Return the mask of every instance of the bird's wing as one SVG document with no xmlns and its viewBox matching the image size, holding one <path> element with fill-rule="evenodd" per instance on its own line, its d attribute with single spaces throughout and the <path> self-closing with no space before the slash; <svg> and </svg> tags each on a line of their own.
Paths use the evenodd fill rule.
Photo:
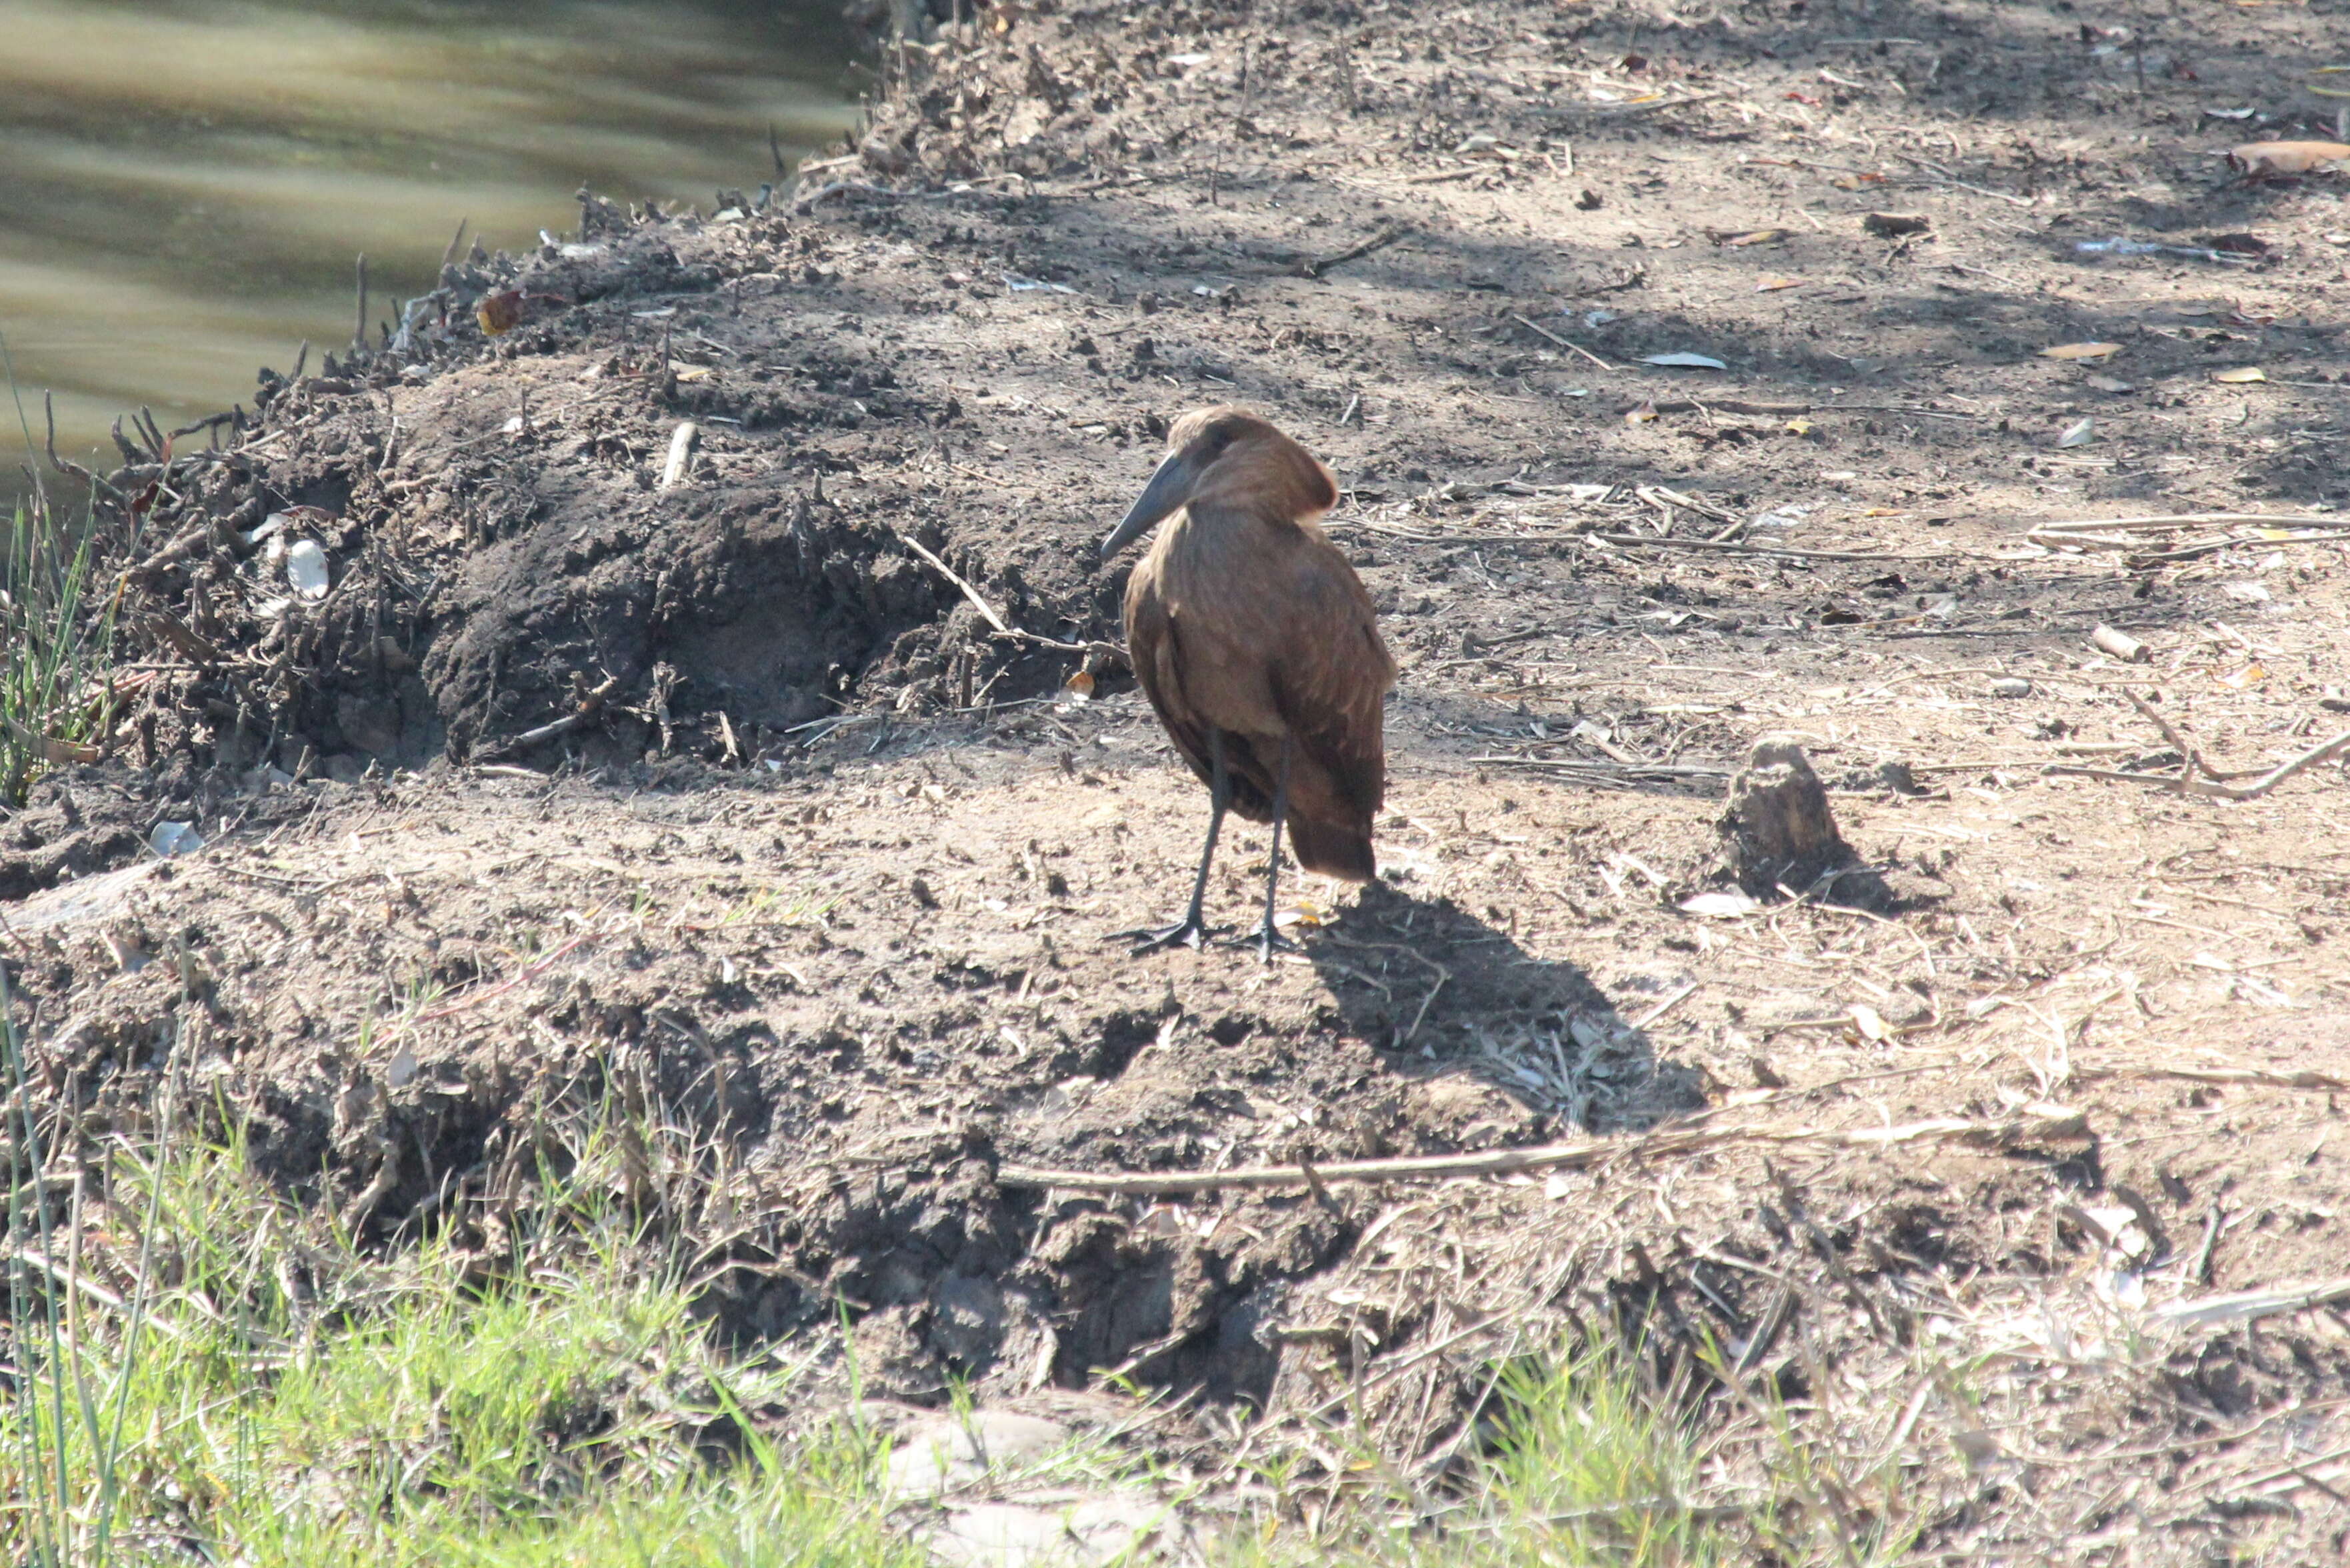
<svg viewBox="0 0 2350 1568">
<path fill-rule="evenodd" d="M 1125 607 L 1130 665 L 1174 745 L 1202 782 L 1212 782 L 1207 726 L 1185 699 L 1181 678 L 1181 650 L 1174 622 L 1154 584 L 1146 575 L 1147 561 L 1130 580 Z"/>
<path fill-rule="evenodd" d="M 1384 792 L 1383 701 L 1396 670 L 1378 635 L 1373 607 L 1358 579 L 1335 550 L 1325 545 L 1298 575 L 1281 657 L 1272 672 L 1274 701 L 1301 751 L 1327 772 L 1342 797 L 1367 815 L 1378 810 Z"/>
</svg>

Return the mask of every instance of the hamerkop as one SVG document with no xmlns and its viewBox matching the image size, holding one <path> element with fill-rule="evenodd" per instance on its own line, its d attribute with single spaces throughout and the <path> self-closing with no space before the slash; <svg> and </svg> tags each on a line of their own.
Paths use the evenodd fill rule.
<svg viewBox="0 0 2350 1568">
<path fill-rule="evenodd" d="M 1284 824 L 1304 868 L 1359 882 L 1376 875 L 1371 830 L 1384 791 L 1383 700 L 1396 675 L 1361 581 L 1314 520 L 1336 503 L 1336 481 L 1320 462 L 1268 422 L 1236 407 L 1193 410 L 1172 425 L 1166 454 L 1139 499 L 1101 546 L 1105 563 L 1153 525 L 1166 520 L 1126 589 L 1125 621 L 1132 668 L 1174 743 L 1211 793 L 1211 818 L 1186 917 L 1173 927 L 1131 932 L 1139 953 L 1206 939 L 1201 906 L 1219 831 L 1227 810 L 1274 827 L 1259 953 L 1268 962 L 1280 939 L 1273 919 Z"/>
</svg>

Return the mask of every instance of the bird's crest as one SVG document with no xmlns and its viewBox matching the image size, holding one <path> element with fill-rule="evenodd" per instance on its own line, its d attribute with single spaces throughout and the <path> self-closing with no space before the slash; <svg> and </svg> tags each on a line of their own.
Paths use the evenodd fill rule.
<svg viewBox="0 0 2350 1568">
<path fill-rule="evenodd" d="M 1201 461 L 1190 501 L 1255 514 L 1269 520 L 1292 521 L 1317 517 L 1336 504 L 1337 488 L 1329 470 L 1293 440 L 1264 420 L 1240 408 L 1228 405 L 1192 411 L 1176 421 L 1170 433 L 1170 452 L 1193 452 Z"/>
</svg>

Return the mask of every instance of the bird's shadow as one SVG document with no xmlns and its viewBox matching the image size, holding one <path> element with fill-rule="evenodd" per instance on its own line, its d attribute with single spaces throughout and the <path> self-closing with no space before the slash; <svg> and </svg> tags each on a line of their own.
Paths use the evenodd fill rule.
<svg viewBox="0 0 2350 1568">
<path fill-rule="evenodd" d="M 1369 884 L 1341 922 L 1308 940 L 1305 950 L 1352 1030 L 1378 1047 L 1399 1074 L 1418 1077 L 1475 1076 L 1518 1102 L 1555 1133 L 1637 1131 L 1704 1106 L 1700 1075 L 1690 1064 L 1658 1056 L 1647 1033 L 1634 1024 L 1664 997 L 1626 997 L 1620 1009 L 1578 964 L 1533 956 L 1513 937 L 1444 898 L 1420 898 L 1382 881 Z"/>
</svg>

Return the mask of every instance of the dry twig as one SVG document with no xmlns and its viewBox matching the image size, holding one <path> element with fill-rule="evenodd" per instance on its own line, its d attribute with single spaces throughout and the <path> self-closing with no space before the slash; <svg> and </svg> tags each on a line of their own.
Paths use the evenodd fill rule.
<svg viewBox="0 0 2350 1568">
<path fill-rule="evenodd" d="M 1014 629 L 983 597 L 973 586 L 946 565 L 939 556 L 913 538 L 901 535 L 900 539 L 910 550 L 936 570 L 959 590 L 993 629 L 997 634 L 1013 635 Z"/>
<path fill-rule="evenodd" d="M 595 718 L 619 687 L 619 678 L 609 676 L 581 697 L 575 711 L 552 722 L 489 745 L 474 754 L 474 761 L 493 761 L 523 752 L 576 731 Z"/>
<path fill-rule="evenodd" d="M 1296 264 L 1297 275 L 1318 280 L 1328 268 L 1362 257 L 1395 243 L 1412 232 L 1409 224 L 1393 227 L 1346 250 L 1328 255 L 1305 258 Z"/>
<path fill-rule="evenodd" d="M 1513 313 L 1511 317 L 1556 345 L 1578 354 L 1602 370 L 1612 372 L 1617 369 L 1597 355 L 1567 338 L 1543 327 L 1521 314 Z"/>
<path fill-rule="evenodd" d="M 2002 1149 L 2086 1137 L 2086 1117 L 2056 1107 L 2027 1108 L 2017 1116 L 1997 1121 L 1950 1116 L 1871 1129 L 1778 1128 L 1752 1124 L 1717 1128 L 1678 1127 L 1627 1139 L 1594 1138 L 1459 1155 L 1341 1161 L 1313 1166 L 1251 1167 L 1217 1171 L 1104 1173 L 1008 1166 L 995 1173 L 1000 1187 L 1137 1195 L 1170 1196 L 1229 1189 L 1311 1189 L 1318 1183 L 1466 1179 L 1542 1169 L 1581 1168 L 1615 1158 L 1678 1156 L 1748 1143 L 1828 1147 L 1884 1147 L 1918 1142 L 1955 1141 Z"/>
</svg>

